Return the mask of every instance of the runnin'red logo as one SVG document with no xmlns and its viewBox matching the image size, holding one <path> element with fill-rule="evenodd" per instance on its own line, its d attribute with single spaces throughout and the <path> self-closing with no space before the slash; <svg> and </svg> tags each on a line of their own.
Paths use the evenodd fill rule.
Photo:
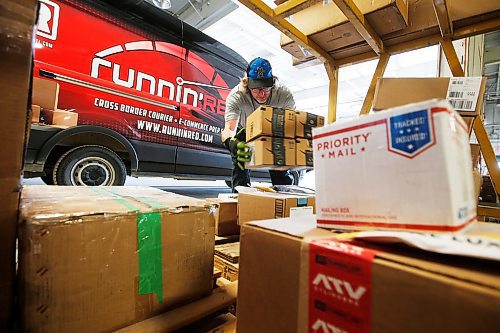
<svg viewBox="0 0 500 333">
<path fill-rule="evenodd" d="M 36 34 L 39 36 L 44 37 L 51 40 L 56 40 L 57 36 L 58 28 L 58 23 L 60 11 L 59 5 L 49 0 L 40 0 L 40 9 L 39 14 L 38 25 Z"/>
</svg>

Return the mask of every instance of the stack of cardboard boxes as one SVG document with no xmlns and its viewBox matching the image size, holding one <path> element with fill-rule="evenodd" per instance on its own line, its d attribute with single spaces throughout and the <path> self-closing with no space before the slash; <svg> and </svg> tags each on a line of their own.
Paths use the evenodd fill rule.
<svg viewBox="0 0 500 333">
<path fill-rule="evenodd" d="M 31 108 L 32 112 L 31 123 L 38 123 L 56 126 L 61 128 L 65 128 L 77 125 L 78 119 L 78 113 L 65 110 L 58 109 L 59 84 L 54 81 L 35 77 L 33 80 L 33 85 L 32 104 Z"/>
<path fill-rule="evenodd" d="M 316 200 L 317 216 L 249 222 L 242 226 L 241 237 L 238 306 L 238 332 L 245 332 L 471 332 L 499 331 L 500 279 L 498 251 L 490 251 L 500 246 L 498 240 L 499 228 L 493 230 L 494 237 L 484 237 L 487 232 L 476 223 L 476 197 L 473 184 L 469 131 L 465 122 L 446 100 L 433 100 L 408 105 L 347 122 L 332 124 L 314 131 L 314 152 L 316 176 Z M 397 242 L 408 244 L 408 238 L 415 238 L 414 245 L 429 252 L 393 244 Z M 345 229 L 369 232 L 345 233 Z M 460 257 L 449 256 L 460 251 Z"/>
<path fill-rule="evenodd" d="M 260 168 L 289 169 L 297 166 L 308 167 L 312 167 L 312 148 L 311 144 L 312 134 L 312 128 L 324 126 L 324 118 L 320 116 L 305 112 L 266 106 L 261 106 L 254 111 L 247 119 L 246 130 L 246 139 L 250 146 L 253 152 L 252 159 L 247 165 L 248 168 Z"/>
</svg>

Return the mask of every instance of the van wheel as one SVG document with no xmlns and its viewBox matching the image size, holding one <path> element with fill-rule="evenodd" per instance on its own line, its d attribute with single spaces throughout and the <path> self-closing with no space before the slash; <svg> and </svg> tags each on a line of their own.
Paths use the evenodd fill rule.
<svg viewBox="0 0 500 333">
<path fill-rule="evenodd" d="M 42 181 L 47 185 L 54 185 L 54 181 L 52 172 L 50 172 L 43 176 L 41 176 Z"/>
<path fill-rule="evenodd" d="M 109 149 L 101 146 L 88 145 L 74 148 L 62 155 L 54 166 L 53 179 L 56 185 L 81 186 L 119 186 L 124 185 L 126 178 L 126 169 L 124 163 L 118 155 Z"/>
</svg>

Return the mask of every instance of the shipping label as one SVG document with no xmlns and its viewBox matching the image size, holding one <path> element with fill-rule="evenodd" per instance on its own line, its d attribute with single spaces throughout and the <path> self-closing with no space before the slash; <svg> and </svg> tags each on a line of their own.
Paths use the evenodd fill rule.
<svg viewBox="0 0 500 333">
<path fill-rule="evenodd" d="M 450 103 L 456 110 L 467 111 L 475 111 L 480 89 L 482 78 L 480 77 L 455 77 L 450 79 L 447 94 L 447 99 Z"/>
</svg>

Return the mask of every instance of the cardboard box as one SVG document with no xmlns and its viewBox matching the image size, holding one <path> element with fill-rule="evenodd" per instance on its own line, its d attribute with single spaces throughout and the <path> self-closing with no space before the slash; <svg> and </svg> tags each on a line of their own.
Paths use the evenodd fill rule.
<svg viewBox="0 0 500 333">
<path fill-rule="evenodd" d="M 36 105 L 32 105 L 31 108 L 31 123 L 39 123 L 40 119 L 41 110 L 40 106 Z"/>
<path fill-rule="evenodd" d="M 59 84 L 52 80 L 37 77 L 33 77 L 32 103 L 38 105 L 43 109 L 56 110 L 58 106 Z"/>
<path fill-rule="evenodd" d="M 261 136 L 267 136 L 283 138 L 295 138 L 295 111 L 293 110 L 279 108 L 268 106 L 261 106 L 247 117 L 246 124 L 246 140 L 249 141 Z"/>
<path fill-rule="evenodd" d="M 436 98 L 441 99 L 446 99 L 448 90 L 450 83 L 450 78 L 379 78 L 376 87 L 373 104 L 373 110 L 377 111 L 395 107 L 411 103 L 414 103 Z M 486 78 L 482 77 L 479 90 L 477 93 L 477 103 L 474 111 L 465 112 L 460 110 L 460 114 L 464 117 L 473 117 L 466 121 L 471 129 L 473 118 L 480 114 L 483 107 Z"/>
<path fill-rule="evenodd" d="M 477 219 L 473 186 L 471 156 L 467 131 L 464 121 L 445 100 L 431 100 L 388 110 L 349 121 L 329 125 L 313 131 L 314 139 L 313 143 L 318 214 L 318 226 L 324 227 L 350 229 L 370 229 L 377 228 L 408 229 L 418 231 L 458 231 Z"/>
<path fill-rule="evenodd" d="M 315 228 L 314 222 L 303 219 L 282 219 L 253 222 L 242 226 L 237 315 L 238 333 L 269 332 L 358 332 L 389 333 L 454 332 L 458 333 L 481 332 L 496 332 L 500 330 L 498 311 L 500 307 L 500 267 L 499 262 L 435 254 L 403 247 L 374 246 L 364 242 L 356 246 L 334 240 L 335 234 L 323 229 Z"/>
<path fill-rule="evenodd" d="M 363 42 L 363 38 L 345 16 L 335 3 L 331 2 L 326 4 L 322 3 L 318 3 L 290 16 L 289 21 L 303 33 L 308 36 L 314 36 L 315 39 L 321 39 L 323 34 L 326 39 L 324 43 L 335 49 L 341 48 L 358 43 Z M 385 35 L 402 29 L 406 27 L 408 23 L 408 4 L 406 0 L 387 0 L 359 1 L 355 0 L 354 2 L 361 12 L 366 18 L 379 36 Z M 290 53 L 295 57 L 299 58 L 305 58 L 309 55 L 288 37 L 282 33 L 280 42 L 283 49 Z"/>
<path fill-rule="evenodd" d="M 60 110 L 54 110 L 42 109 L 41 112 L 40 121 L 45 124 L 61 126 L 67 127 L 76 126 L 78 122 L 78 113 L 68 111 Z"/>
<path fill-rule="evenodd" d="M 290 166 L 296 166 L 296 156 L 295 139 L 268 137 L 260 137 L 248 143 L 249 146 L 252 151 L 251 161 L 245 164 L 248 169 L 259 168 L 267 168 L 278 169 L 282 168 L 286 169 Z"/>
<path fill-rule="evenodd" d="M 312 140 L 308 139 L 296 139 L 296 165 L 299 166 L 304 166 L 313 167 L 313 153 Z"/>
<path fill-rule="evenodd" d="M 238 235 L 240 231 L 240 228 L 237 222 L 237 199 L 229 199 L 225 200 L 219 199 L 208 199 L 207 201 L 215 206 L 215 211 L 214 215 L 215 221 L 215 234 L 218 236 Z"/>
<path fill-rule="evenodd" d="M 324 126 L 324 117 L 310 113 L 302 111 L 296 111 L 295 114 L 296 125 L 295 134 L 297 138 L 303 138 L 312 139 L 312 128 L 320 127 Z"/>
<path fill-rule="evenodd" d="M 19 264 L 20 314 L 22 331 L 37 332 L 110 332 L 210 294 L 212 289 L 214 250 L 214 221 L 208 204 L 204 201 L 145 187 L 108 187 L 104 188 L 41 186 L 26 186 L 22 191 L 21 220 L 19 231 Z"/>
<path fill-rule="evenodd" d="M 238 223 L 241 225 L 251 221 L 286 217 L 306 214 L 313 215 L 316 211 L 315 197 L 311 196 L 280 193 L 260 192 L 254 193 L 239 193 L 238 202 Z"/>
<path fill-rule="evenodd" d="M 0 90 L 2 94 L 0 101 L 0 121 L 2 128 L 0 135 L 0 141 L 2 145 L 0 149 L 0 275 L 0 332 L 16 332 L 12 326 L 14 314 L 13 305 L 14 301 L 16 262 L 16 232 L 18 207 L 21 185 L 21 178 L 25 152 L 29 130 L 29 111 L 28 92 L 30 88 L 30 83 L 32 60 L 32 50 L 34 26 L 37 15 L 37 0 L 4 0 L 0 6 L 0 70 L 2 74 L 0 78 Z"/>
</svg>

